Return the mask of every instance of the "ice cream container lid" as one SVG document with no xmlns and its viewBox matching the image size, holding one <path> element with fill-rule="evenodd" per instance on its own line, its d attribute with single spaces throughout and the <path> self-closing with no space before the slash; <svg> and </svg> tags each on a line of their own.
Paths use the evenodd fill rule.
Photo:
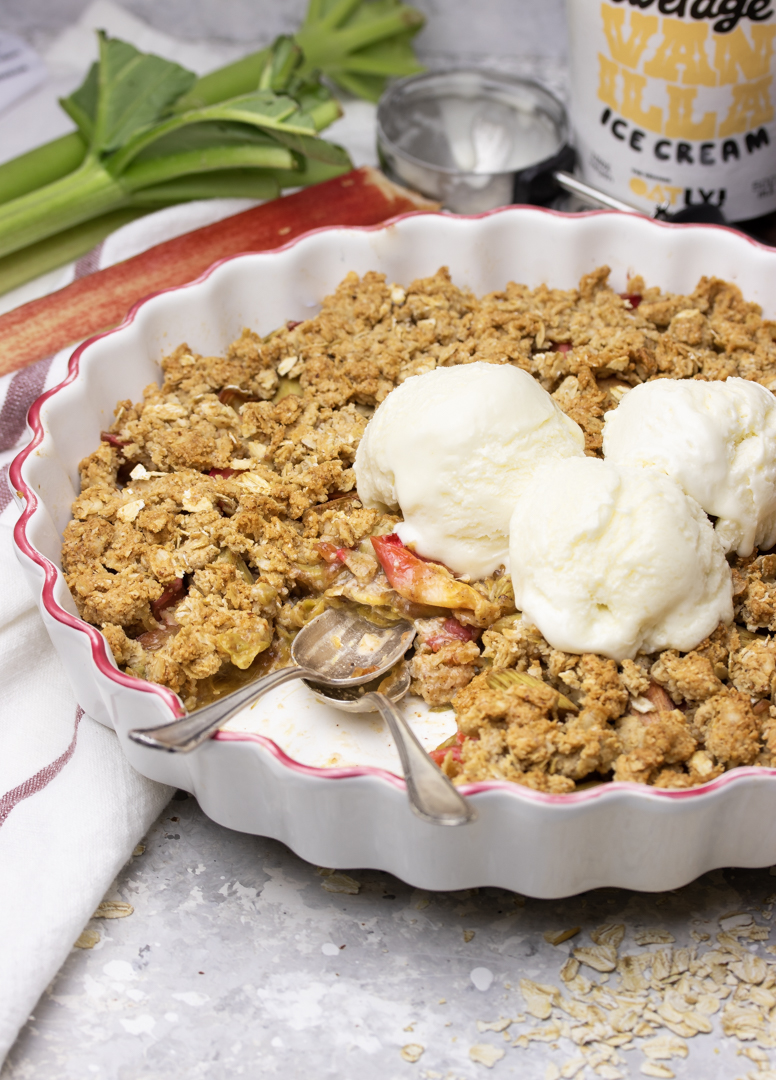
<svg viewBox="0 0 776 1080">
<path fill-rule="evenodd" d="M 573 167 L 575 155 L 569 143 L 568 118 L 563 104 L 545 88 L 531 81 L 474 68 L 465 68 L 428 72 L 395 82 L 381 98 L 377 113 L 377 147 L 382 169 L 392 178 L 442 203 L 446 208 L 461 213 L 477 213 L 500 206 L 518 203 L 548 204 L 560 193 L 552 172 Z"/>
</svg>

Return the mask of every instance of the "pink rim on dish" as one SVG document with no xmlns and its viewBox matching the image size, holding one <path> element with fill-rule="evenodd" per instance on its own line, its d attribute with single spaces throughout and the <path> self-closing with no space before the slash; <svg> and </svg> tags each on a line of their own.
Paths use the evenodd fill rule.
<svg viewBox="0 0 776 1080">
<path fill-rule="evenodd" d="M 373 226 L 330 226 L 312 230 L 268 252 L 238 254 L 216 261 L 198 278 L 188 283 L 152 293 L 136 302 L 118 326 L 89 338 L 76 348 L 70 357 L 67 375 L 59 384 L 40 396 L 30 408 L 27 420 L 32 433 L 29 443 L 12 461 L 9 471 L 9 482 L 18 499 L 25 502 L 14 530 L 14 540 L 19 550 L 43 570 L 44 580 L 41 592 L 42 606 L 51 618 L 87 636 L 95 665 L 103 676 L 124 687 L 158 696 L 170 711 L 172 719 L 183 716 L 185 712 L 177 695 L 167 688 L 122 672 L 109 660 L 107 640 L 98 629 L 63 609 L 54 596 L 54 586 L 62 572 L 31 544 L 26 528 L 38 509 L 39 501 L 33 489 L 24 479 L 22 470 L 28 458 L 44 438 L 45 431 L 41 418 L 41 409 L 46 402 L 79 376 L 81 355 L 93 343 L 118 333 L 131 324 L 143 306 L 158 296 L 196 286 L 204 282 L 220 267 L 246 255 L 279 253 L 294 247 L 309 237 L 334 231 L 375 232 L 391 227 L 409 218 L 437 215 L 418 211 L 402 214 Z M 566 805 L 601 799 L 617 792 L 634 792 L 645 798 L 683 800 L 708 796 L 731 783 L 754 777 L 776 777 L 776 769 L 757 766 L 735 768 L 704 784 L 690 789 L 659 789 L 630 782 L 603 782 L 585 790 L 566 794 L 550 794 L 505 781 L 484 781 L 461 786 L 460 791 L 469 797 L 488 792 L 501 791 L 520 799 L 553 805 Z M 262 747 L 286 768 L 301 774 L 332 780 L 364 776 L 379 778 L 401 788 L 406 785 L 403 779 L 387 770 L 371 766 L 324 768 L 306 765 L 290 757 L 270 737 L 248 732 L 219 731 L 212 738 L 218 742 L 248 742 Z M 727 226 L 678 224 L 650 220 L 651 227 L 666 229 L 700 229 L 734 233 L 736 237 L 763 251 L 774 250 Z M 561 218 L 568 216 L 558 211 L 531 206 L 499 208 L 476 215 L 455 215 L 465 220 L 479 220 L 516 209 L 525 209 Z M 601 210 L 574 214 L 575 218 L 620 216 L 618 212 Z"/>
</svg>

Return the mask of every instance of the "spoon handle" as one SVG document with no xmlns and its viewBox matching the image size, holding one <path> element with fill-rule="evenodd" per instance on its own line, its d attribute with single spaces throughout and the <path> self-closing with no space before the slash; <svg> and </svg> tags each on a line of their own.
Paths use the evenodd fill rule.
<svg viewBox="0 0 776 1080">
<path fill-rule="evenodd" d="M 149 729 L 134 729 L 129 732 L 129 738 L 142 745 L 171 752 L 188 752 L 199 746 L 241 709 L 267 692 L 293 679 L 320 677 L 314 672 L 302 667 L 287 667 L 269 674 L 243 687 L 223 699 L 170 723 Z"/>
<path fill-rule="evenodd" d="M 392 702 L 384 694 L 374 692 L 364 695 L 364 699 L 371 698 L 375 706 L 386 721 L 396 744 L 402 765 L 411 807 L 418 817 L 435 824 L 453 826 L 466 824 L 476 819 L 476 811 L 461 795 L 436 765 L 422 746 L 407 721 Z"/>
</svg>

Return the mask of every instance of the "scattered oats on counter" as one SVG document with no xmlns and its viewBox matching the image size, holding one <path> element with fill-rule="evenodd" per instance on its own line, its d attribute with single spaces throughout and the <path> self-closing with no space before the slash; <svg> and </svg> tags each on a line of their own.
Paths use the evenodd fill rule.
<svg viewBox="0 0 776 1080">
<path fill-rule="evenodd" d="M 472 1061 L 487 1066 L 485 1067 L 491 1068 L 505 1056 L 505 1051 L 488 1043 L 481 1043 L 470 1046 L 469 1056 Z"/>
<path fill-rule="evenodd" d="M 532 1042 L 553 1043 L 563 1039 L 565 1052 L 571 1044 L 573 1055 L 560 1066 L 550 1063 L 548 1075 L 565 1078 L 575 1076 L 586 1068 L 605 1078 L 634 1076 L 634 1059 L 626 1060 L 624 1054 L 637 1049 L 644 1056 L 638 1063 L 641 1074 L 654 1077 L 674 1075 L 669 1062 L 689 1057 L 689 1040 L 716 1032 L 739 1041 L 738 1054 L 756 1063 L 758 1069 L 747 1076 L 771 1077 L 769 1051 L 776 1049 L 776 962 L 765 960 L 751 951 L 752 943 L 765 940 L 770 932 L 750 915 L 748 923 L 717 932 L 716 941 L 700 951 L 695 947 L 648 947 L 658 940 L 673 939 L 667 932 L 648 928 L 631 936 L 645 951 L 630 953 L 619 952 L 627 929 L 624 924 L 606 924 L 591 932 L 592 945 L 576 948 L 560 970 L 561 986 L 521 980 L 520 989 L 527 1012 L 544 1023 L 515 1033 L 511 1046 L 527 1050 Z M 587 978 L 584 969 L 593 977 L 603 970 L 598 961 L 606 949 L 606 970 L 612 970 L 612 981 L 604 984 L 609 975 Z M 494 1025 L 477 1021 L 477 1031 L 501 1030 Z"/>
<path fill-rule="evenodd" d="M 124 901 L 105 900 L 100 902 L 92 917 L 92 918 L 111 919 L 118 919 L 128 917 L 134 913 L 134 906 Z"/>
<path fill-rule="evenodd" d="M 87 929 L 82 932 L 76 940 L 74 944 L 74 948 L 82 949 L 86 950 L 94 948 L 100 941 L 100 935 L 98 931 Z"/>
<path fill-rule="evenodd" d="M 480 299 L 453 284 L 446 270 L 405 287 L 390 285 L 377 273 L 349 274 L 314 318 L 285 326 L 263 339 L 248 330 L 219 357 L 198 357 L 184 343 L 162 361 L 164 384 L 147 386 L 142 402 L 122 401 L 98 449 L 81 463 L 82 488 L 65 532 L 62 556 L 66 579 L 83 618 L 101 628 L 121 669 L 172 688 L 190 710 L 286 662 L 295 632 L 328 605 L 356 606 L 381 621 L 410 616 L 417 624 L 411 688 L 433 707 L 455 707 L 460 734 L 434 755 L 456 783 L 499 778 L 558 794 L 611 778 L 677 789 L 701 784 L 738 765 L 772 765 L 776 751 L 776 642 L 776 553 L 731 559 L 736 623 L 720 627 L 688 654 L 670 650 L 617 663 L 595 655 L 573 655 L 555 650 L 516 613 L 509 577 L 499 572 L 483 581 L 464 582 L 430 563 L 448 606 L 424 602 L 423 594 L 402 595 L 390 586 L 371 540 L 392 533 L 400 518 L 365 508 L 356 497 L 353 464 L 358 443 L 375 406 L 410 375 L 473 361 L 515 365 L 534 376 L 585 433 L 586 454 L 601 456 L 603 418 L 634 385 L 657 378 L 750 379 L 776 391 L 776 327 L 730 283 L 704 277 L 690 296 L 664 294 L 634 276 L 624 298 L 611 290 L 604 266 L 582 278 L 577 291 L 513 284 Z M 607 966 L 613 944 L 597 943 L 585 955 Z"/>
</svg>

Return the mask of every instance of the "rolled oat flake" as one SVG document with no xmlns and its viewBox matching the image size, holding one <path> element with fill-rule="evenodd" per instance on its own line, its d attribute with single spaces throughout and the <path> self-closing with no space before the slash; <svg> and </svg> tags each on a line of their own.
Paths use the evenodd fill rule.
<svg viewBox="0 0 776 1080">
<path fill-rule="evenodd" d="M 776 0 L 567 0 L 571 41 L 572 116 L 583 176 L 589 183 L 650 213 L 660 203 L 672 212 L 704 204 L 719 207 L 730 221 L 743 221 L 776 210 L 776 123 L 774 119 Z"/>
</svg>

